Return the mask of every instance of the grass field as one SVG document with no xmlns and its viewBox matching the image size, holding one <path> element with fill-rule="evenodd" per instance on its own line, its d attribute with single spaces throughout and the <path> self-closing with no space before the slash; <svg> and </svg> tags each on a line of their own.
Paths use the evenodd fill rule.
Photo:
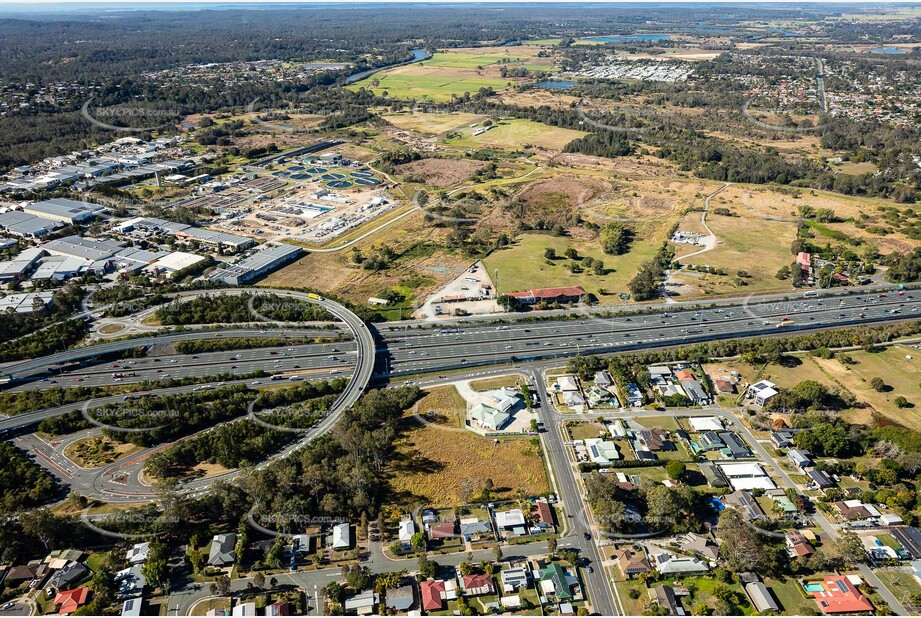
<svg viewBox="0 0 921 618">
<path fill-rule="evenodd" d="M 481 88 L 492 88 L 497 91 L 506 88 L 510 81 L 499 77 L 482 76 L 475 68 L 444 66 L 428 62 L 400 67 L 374 74 L 349 86 L 353 90 L 364 88 L 379 94 L 387 92 L 390 97 L 407 100 L 450 101 L 453 95 L 461 96 L 467 93 L 474 94 Z"/>
<path fill-rule="evenodd" d="M 495 389 L 503 387 L 515 387 L 524 383 L 524 379 L 518 375 L 510 375 L 471 381 L 470 386 L 474 391 L 481 392 Z"/>
<path fill-rule="evenodd" d="M 491 274 L 498 268 L 501 276 L 498 284 L 500 293 L 543 287 L 582 285 L 587 291 L 596 295 L 602 304 L 615 304 L 621 302 L 615 294 L 627 291 L 627 285 L 644 261 L 652 258 L 661 243 L 657 240 L 639 238 L 634 242 L 631 251 L 621 257 L 604 254 L 598 241 L 582 241 L 571 238 L 526 233 L 518 237 L 511 246 L 497 250 L 485 259 L 485 265 Z M 560 257 L 568 247 L 575 249 L 581 258 L 587 256 L 603 261 L 608 272 L 603 275 L 595 275 L 585 271 L 574 275 L 567 267 L 570 260 L 558 259 L 549 263 L 543 256 L 548 247 L 553 248 Z M 609 295 L 601 294 L 604 289 Z"/>
<path fill-rule="evenodd" d="M 383 115 L 382 117 L 398 128 L 421 133 L 434 135 L 454 130 L 466 129 L 472 124 L 481 122 L 487 118 L 482 115 L 466 113 L 454 113 L 444 114 L 413 111 L 409 112 Z"/>
<path fill-rule="evenodd" d="M 815 601 L 811 598 L 806 598 L 801 591 L 801 587 L 795 579 L 791 578 L 787 578 L 783 581 L 771 578 L 765 578 L 765 584 L 772 592 L 775 598 L 780 605 L 784 615 L 809 615 L 803 611 L 807 608 L 815 609 L 816 605 Z"/>
<path fill-rule="evenodd" d="M 714 294 L 742 294 L 789 289 L 789 282 L 778 280 L 775 276 L 779 268 L 794 261 L 789 247 L 795 238 L 796 231 L 793 223 L 767 221 L 750 217 L 731 217 L 711 215 L 706 220 L 719 241 L 713 250 L 681 261 L 698 266 L 703 265 L 724 269 L 728 276 L 704 275 L 700 277 L 686 277 L 703 292 Z M 735 284 L 737 272 L 743 269 L 751 276 L 745 279 L 748 285 L 740 287 Z M 699 217 L 698 213 L 692 213 L 689 217 Z"/>
<path fill-rule="evenodd" d="M 437 412 L 441 426 L 425 425 L 407 413 L 404 424 L 405 431 L 397 446 L 399 459 L 390 469 L 391 481 L 396 493 L 395 502 L 406 507 L 422 503 L 442 507 L 448 507 L 466 502 L 465 488 L 476 488 L 475 494 L 481 490 L 486 479 L 492 479 L 495 488 L 494 498 L 514 497 L 520 487 L 530 495 L 545 494 L 549 489 L 543 462 L 538 449 L 525 439 L 493 440 L 459 428 L 466 409 L 464 402 L 454 387 L 441 387 L 432 390 L 417 404 L 419 413 Z"/>
<path fill-rule="evenodd" d="M 899 424 L 912 429 L 921 430 L 921 388 L 918 383 L 921 378 L 921 360 L 917 350 L 906 346 L 896 345 L 877 353 L 855 352 L 849 354 L 858 364 L 845 366 L 837 360 L 813 359 L 816 363 L 860 400 L 870 405 L 881 415 Z M 891 390 L 879 393 L 870 387 L 870 381 L 875 377 L 881 377 Z M 914 407 L 900 409 L 893 402 L 898 395 L 906 397 Z"/>
<path fill-rule="evenodd" d="M 119 443 L 105 436 L 93 436 L 76 441 L 67 446 L 63 455 L 82 468 L 96 468 L 113 462 L 125 456 L 138 451 L 141 447 L 128 443 Z"/>
<path fill-rule="evenodd" d="M 449 140 L 445 143 L 456 146 L 490 146 L 508 149 L 514 149 L 521 148 L 527 145 L 550 149 L 559 150 L 574 139 L 584 136 L 585 132 L 546 125 L 541 123 L 523 119 L 505 119 L 499 121 L 492 129 L 477 136 L 472 135 L 473 129 L 467 127 L 462 130 L 463 137 Z"/>
</svg>

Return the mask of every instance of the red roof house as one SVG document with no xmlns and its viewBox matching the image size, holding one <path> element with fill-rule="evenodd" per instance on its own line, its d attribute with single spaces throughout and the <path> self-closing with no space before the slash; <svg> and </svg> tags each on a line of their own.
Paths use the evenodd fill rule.
<svg viewBox="0 0 921 618">
<path fill-rule="evenodd" d="M 444 601 L 446 594 L 446 587 L 444 581 L 433 581 L 427 580 L 420 583 L 420 589 L 423 611 L 441 611 L 444 607 Z"/>
<path fill-rule="evenodd" d="M 87 601 L 90 590 L 86 586 L 81 588 L 62 591 L 57 594 L 54 601 L 54 605 L 60 605 L 58 615 L 68 615 L 74 612 Z"/>
<path fill-rule="evenodd" d="M 483 574 L 463 576 L 463 590 L 466 595 L 473 596 L 491 594 L 495 594 L 495 586 L 491 576 Z"/>
<path fill-rule="evenodd" d="M 875 611 L 874 607 L 863 595 L 852 582 L 844 576 L 836 575 L 834 576 L 826 576 L 823 582 L 823 591 L 812 592 L 823 614 L 855 614 Z"/>
</svg>

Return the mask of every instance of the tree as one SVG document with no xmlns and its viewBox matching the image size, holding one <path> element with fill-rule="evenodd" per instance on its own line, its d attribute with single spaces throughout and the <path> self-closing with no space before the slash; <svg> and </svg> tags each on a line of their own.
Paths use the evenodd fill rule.
<svg viewBox="0 0 921 618">
<path fill-rule="evenodd" d="M 557 258 L 556 250 L 552 247 L 547 247 L 544 252 L 544 258 L 548 260 L 553 260 Z"/>
<path fill-rule="evenodd" d="M 496 562 L 500 562 L 503 558 L 503 553 L 501 548 L 498 544 L 494 548 L 494 561 Z"/>
<path fill-rule="evenodd" d="M 910 402 L 903 396 L 897 396 L 892 402 L 899 408 L 906 408 L 911 407 Z"/>
<path fill-rule="evenodd" d="M 567 248 L 564 252 L 564 256 L 568 259 L 574 260 L 579 258 L 578 253 L 575 249 L 571 247 L 567 247 Z"/>
<path fill-rule="evenodd" d="M 462 576 L 467 576 L 473 573 L 473 569 L 471 563 L 467 561 L 463 561 L 457 567 Z"/>
<path fill-rule="evenodd" d="M 210 586 L 210 591 L 213 596 L 229 596 L 230 592 L 231 584 L 230 578 L 225 575 L 219 575 Z"/>
<path fill-rule="evenodd" d="M 266 580 L 265 575 L 260 571 L 255 574 L 253 579 L 253 583 L 255 587 L 261 590 L 265 589 Z"/>
<path fill-rule="evenodd" d="M 843 559 L 850 565 L 855 565 L 865 560 L 865 552 L 863 544 L 859 536 L 853 531 L 847 530 L 842 532 L 839 538 L 838 543 L 839 550 Z"/>
<path fill-rule="evenodd" d="M 871 380 L 870 384 L 873 389 L 878 392 L 883 392 L 887 390 L 887 386 L 881 377 L 875 377 Z"/>
<path fill-rule="evenodd" d="M 159 541 L 151 542 L 148 558 L 142 567 L 142 572 L 149 585 L 156 587 L 164 587 L 168 584 L 169 574 L 169 567 L 168 560 L 169 554 L 168 549 L 165 544 Z"/>
<path fill-rule="evenodd" d="M 557 546 L 557 539 L 554 537 L 550 537 L 547 542 L 548 553 L 552 555 L 556 552 Z"/>
<path fill-rule="evenodd" d="M 738 572 L 748 571 L 763 572 L 769 560 L 766 549 L 760 536 L 752 531 L 740 513 L 735 508 L 727 508 L 721 512 L 718 523 L 717 534 L 723 541 L 719 549 L 719 554 L 733 571 Z"/>
<path fill-rule="evenodd" d="M 665 467 L 670 479 L 675 480 L 680 480 L 686 472 L 686 465 L 682 462 L 678 460 L 669 460 Z"/>
<path fill-rule="evenodd" d="M 425 534 L 423 531 L 419 531 L 412 535 L 411 540 L 411 545 L 413 549 L 420 550 L 425 550 L 427 547 Z"/>
<path fill-rule="evenodd" d="M 435 561 L 431 560 L 424 556 L 420 556 L 419 561 L 419 571 L 422 576 L 428 578 L 436 578 L 439 569 L 439 565 Z"/>
</svg>

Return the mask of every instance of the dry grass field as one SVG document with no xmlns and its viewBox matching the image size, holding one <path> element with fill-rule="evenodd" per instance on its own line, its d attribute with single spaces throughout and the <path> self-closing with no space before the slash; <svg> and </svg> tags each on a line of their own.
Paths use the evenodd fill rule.
<svg viewBox="0 0 921 618">
<path fill-rule="evenodd" d="M 391 468 L 391 482 L 397 495 L 393 501 L 407 507 L 420 504 L 448 507 L 463 503 L 466 492 L 472 487 L 481 490 L 486 478 L 493 481 L 497 497 L 514 497 L 518 489 L 522 488 L 531 496 L 550 490 L 542 458 L 537 448 L 526 439 L 510 439 L 497 442 L 459 428 L 465 412 L 464 402 L 454 387 L 440 387 L 430 391 L 416 406 L 420 414 L 437 413 L 440 425 L 426 425 L 417 420 L 408 412 L 404 421 L 404 435 L 398 443 L 399 460 Z"/>
</svg>

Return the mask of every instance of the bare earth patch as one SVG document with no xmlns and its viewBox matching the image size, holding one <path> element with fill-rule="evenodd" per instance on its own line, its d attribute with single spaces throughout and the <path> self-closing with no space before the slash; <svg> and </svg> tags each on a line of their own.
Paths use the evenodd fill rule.
<svg viewBox="0 0 921 618">
<path fill-rule="evenodd" d="M 485 162 L 475 160 L 428 158 L 397 166 L 398 173 L 403 176 L 406 181 L 421 183 L 431 187 L 440 188 L 454 187 L 468 180 L 475 174 L 486 166 Z"/>
</svg>

